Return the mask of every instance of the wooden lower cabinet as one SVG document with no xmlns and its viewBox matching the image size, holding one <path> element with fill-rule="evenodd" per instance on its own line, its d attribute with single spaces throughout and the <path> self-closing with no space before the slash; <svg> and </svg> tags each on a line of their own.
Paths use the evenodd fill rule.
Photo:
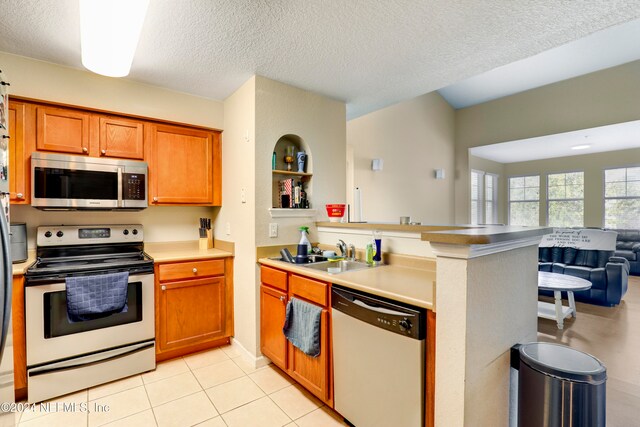
<svg viewBox="0 0 640 427">
<path fill-rule="evenodd" d="M 333 407 L 332 385 L 330 371 L 331 362 L 330 331 L 330 309 L 327 298 L 322 297 L 322 292 L 326 293 L 330 288 L 329 284 L 268 267 L 261 266 L 260 310 L 260 328 L 261 352 L 296 381 L 329 406 Z M 310 357 L 295 347 L 286 339 L 282 330 L 284 325 L 287 301 L 293 296 L 323 308 L 321 316 L 321 351 L 319 357 Z M 325 304 L 317 304 L 322 300 Z"/>
<path fill-rule="evenodd" d="M 287 300 L 287 294 L 278 290 L 263 285 L 261 286 L 260 301 L 261 323 L 260 335 L 261 349 L 262 354 L 269 358 L 275 365 L 286 371 L 287 367 L 287 352 L 288 342 L 283 333 L 282 328 L 284 324 Z"/>
<path fill-rule="evenodd" d="M 327 403 L 330 399 L 329 374 L 329 356 L 330 352 L 329 331 L 329 310 L 323 309 L 321 317 L 321 351 L 319 356 L 315 357 L 310 357 L 295 347 L 290 343 L 288 343 L 289 349 L 288 372 L 290 376 L 321 400 Z"/>
<path fill-rule="evenodd" d="M 227 343 L 233 332 L 233 310 L 232 271 L 232 258 L 227 258 L 223 275 L 208 277 L 185 278 L 180 280 L 163 281 L 161 270 L 166 266 L 191 272 L 195 265 L 201 265 L 204 261 L 184 263 L 160 264 L 156 266 L 156 360 L 163 360 Z M 215 260 L 210 262 L 214 264 L 221 261 Z"/>
<path fill-rule="evenodd" d="M 14 385 L 16 402 L 26 398 L 27 394 L 26 348 L 25 310 L 24 276 L 13 276 L 12 301 L 12 315 L 13 351 L 14 373 Z"/>
</svg>

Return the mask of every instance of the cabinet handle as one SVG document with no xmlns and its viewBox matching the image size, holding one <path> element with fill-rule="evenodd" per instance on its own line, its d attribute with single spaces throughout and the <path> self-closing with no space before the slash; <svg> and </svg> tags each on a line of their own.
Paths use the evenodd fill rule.
<svg viewBox="0 0 640 427">
<path fill-rule="evenodd" d="M 153 202 L 158 202 L 158 197 L 153 197 Z"/>
<path fill-rule="evenodd" d="M 198 269 L 197 271 L 197 268 L 194 267 L 192 270 L 192 271 L 194 274 L 197 273 Z"/>
<path fill-rule="evenodd" d="M 104 149 L 102 149 L 101 152 L 102 155 L 106 155 L 106 150 Z"/>
<path fill-rule="evenodd" d="M 85 147 L 82 147 L 82 151 L 83 153 L 87 153 L 88 151 L 89 150 Z"/>
<path fill-rule="evenodd" d="M 19 199 L 23 199 L 24 197 L 23 193 L 17 193 L 16 196 Z"/>
<path fill-rule="evenodd" d="M 161 288 L 162 291 L 166 291 L 166 286 L 164 285 L 162 285 Z"/>
<path fill-rule="evenodd" d="M 285 298 L 285 296 L 281 296 L 279 297 L 280 301 L 284 302 Z"/>
</svg>

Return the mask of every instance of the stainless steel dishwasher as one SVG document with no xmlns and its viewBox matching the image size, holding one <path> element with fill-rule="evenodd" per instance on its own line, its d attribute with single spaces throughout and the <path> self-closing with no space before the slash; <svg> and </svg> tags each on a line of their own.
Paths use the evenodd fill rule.
<svg viewBox="0 0 640 427">
<path fill-rule="evenodd" d="M 385 299 L 339 286 L 332 285 L 332 319 L 335 409 L 350 423 L 358 427 L 424 426 L 425 378 L 425 343 L 426 313 L 424 309 Z"/>
</svg>

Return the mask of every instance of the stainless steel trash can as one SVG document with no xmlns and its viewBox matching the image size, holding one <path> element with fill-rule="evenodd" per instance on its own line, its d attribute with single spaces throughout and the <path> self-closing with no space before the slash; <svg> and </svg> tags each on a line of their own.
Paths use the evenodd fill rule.
<svg viewBox="0 0 640 427">
<path fill-rule="evenodd" d="M 606 367 L 596 358 L 588 354 L 563 345 L 540 342 L 522 344 L 519 348 L 518 385 L 518 427 L 585 427 L 606 426 Z"/>
</svg>

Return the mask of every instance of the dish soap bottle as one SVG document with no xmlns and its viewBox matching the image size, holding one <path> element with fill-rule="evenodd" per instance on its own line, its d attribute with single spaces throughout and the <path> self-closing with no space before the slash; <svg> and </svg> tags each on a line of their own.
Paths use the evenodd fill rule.
<svg viewBox="0 0 640 427">
<path fill-rule="evenodd" d="M 300 245 L 306 245 L 307 247 L 307 252 L 308 254 L 312 253 L 312 246 L 310 242 L 308 237 L 308 233 L 309 227 L 306 226 L 302 226 L 298 228 L 301 232 L 301 238 L 299 244 Z"/>
</svg>

